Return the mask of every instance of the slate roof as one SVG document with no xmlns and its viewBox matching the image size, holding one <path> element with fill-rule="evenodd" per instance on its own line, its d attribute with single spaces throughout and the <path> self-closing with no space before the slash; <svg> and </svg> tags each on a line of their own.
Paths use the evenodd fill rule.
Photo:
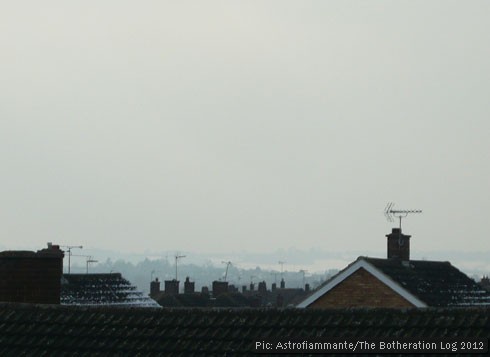
<svg viewBox="0 0 490 357">
<path fill-rule="evenodd" d="M 259 300 L 255 305 L 260 304 L 260 298 L 254 297 L 247 297 L 239 293 L 225 293 L 213 298 L 208 295 L 199 293 L 195 293 L 191 294 L 177 294 L 179 295 L 163 294 L 155 300 L 163 307 L 169 307 L 173 308 L 178 307 L 193 307 L 208 308 L 227 307 L 231 308 L 240 307 L 249 307 L 254 306 L 254 300 Z"/>
<path fill-rule="evenodd" d="M 361 256 L 342 270 L 314 290 L 295 306 L 302 308 L 307 307 L 322 296 L 326 294 L 333 288 L 344 281 L 349 276 L 361 268 L 367 271 L 417 307 L 445 307 L 490 306 L 490 293 L 472 279 L 447 262 L 429 261 L 418 260 L 404 261 L 394 258 L 390 259 L 370 258 Z"/>
<path fill-rule="evenodd" d="M 449 309 L 362 309 L 358 310 L 260 309 L 211 310 L 207 309 L 145 309 L 141 308 L 119 309 L 104 307 L 92 307 L 0 303 L 0 356 L 34 355 L 39 356 L 63 355 L 94 356 L 116 355 L 143 356 L 161 355 L 170 356 L 241 356 L 253 354 L 254 341 L 272 338 L 283 340 L 309 338 L 402 338 L 411 337 L 424 339 L 450 337 L 490 338 L 490 309 L 481 308 Z"/>
<path fill-rule="evenodd" d="M 362 258 L 374 266 L 421 300 L 425 302 L 428 306 L 437 307 L 486 305 L 490 305 L 490 294 L 486 291 L 472 279 L 447 262 L 412 260 L 408 262 L 403 262 L 397 259 L 386 259 L 366 258 Z"/>
<path fill-rule="evenodd" d="M 257 291 L 246 291 L 245 293 L 233 292 L 229 292 L 213 297 L 207 294 L 198 293 L 186 294 L 168 294 L 162 293 L 152 297 L 163 307 L 205 307 L 209 308 L 228 307 L 232 308 L 239 307 L 277 307 L 278 295 L 282 298 L 283 302 L 282 307 L 289 306 L 293 306 L 305 296 L 305 292 L 301 289 L 278 289 L 261 293 Z"/>
<path fill-rule="evenodd" d="M 66 305 L 108 305 L 124 307 L 138 306 L 143 307 L 160 307 L 156 302 L 136 289 L 130 282 L 122 277 L 120 273 L 112 273 L 108 274 L 67 274 L 62 276 L 61 293 L 61 304 Z"/>
</svg>

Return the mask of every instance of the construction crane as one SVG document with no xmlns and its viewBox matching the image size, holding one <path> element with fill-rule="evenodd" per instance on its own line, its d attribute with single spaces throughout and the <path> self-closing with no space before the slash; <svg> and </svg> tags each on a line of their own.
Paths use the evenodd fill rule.
<svg viewBox="0 0 490 357">
<path fill-rule="evenodd" d="M 226 261 L 222 261 L 223 264 L 226 264 L 226 267 L 224 279 L 225 283 L 227 281 L 227 277 L 229 266 L 233 265 L 232 264 L 232 262 L 230 261 L 224 262 Z"/>
</svg>

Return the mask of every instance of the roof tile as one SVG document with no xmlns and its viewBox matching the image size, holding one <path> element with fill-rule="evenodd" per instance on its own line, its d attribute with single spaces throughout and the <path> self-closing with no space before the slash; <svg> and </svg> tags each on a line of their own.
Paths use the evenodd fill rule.
<svg viewBox="0 0 490 357">
<path fill-rule="evenodd" d="M 0 355 L 29 352 L 85 355 L 83 354 L 141 355 L 156 354 L 175 355 L 224 354 L 233 350 L 239 356 L 249 353 L 254 340 L 265 338 L 316 337 L 444 337 L 465 336 L 490 337 L 490 309 L 455 309 L 389 310 L 385 309 L 367 310 L 305 310 L 301 309 L 271 310 L 204 310 L 122 309 L 51 306 L 42 307 L 0 303 Z M 31 330 L 25 329 L 26 321 L 35 321 Z"/>
</svg>

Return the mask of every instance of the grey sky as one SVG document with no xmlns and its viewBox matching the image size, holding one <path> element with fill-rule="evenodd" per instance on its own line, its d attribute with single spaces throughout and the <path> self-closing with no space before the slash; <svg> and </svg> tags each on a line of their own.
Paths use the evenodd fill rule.
<svg viewBox="0 0 490 357">
<path fill-rule="evenodd" d="M 490 20 L 489 1 L 280 1 L 85 1 L 5 2 L 0 13 L 0 244 L 6 248 L 38 249 L 48 241 L 107 249 L 117 247 L 123 251 L 182 250 L 232 252 L 300 248 L 383 250 L 390 227 L 381 213 L 387 201 L 397 202 L 397 208 L 423 208 L 424 214 L 409 217 L 403 224 L 418 252 L 441 249 L 488 251 L 487 225 L 490 215 Z"/>
</svg>

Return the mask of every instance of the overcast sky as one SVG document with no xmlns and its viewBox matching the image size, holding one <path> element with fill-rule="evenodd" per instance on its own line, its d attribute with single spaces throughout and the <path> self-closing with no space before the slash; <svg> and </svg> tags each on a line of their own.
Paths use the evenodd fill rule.
<svg viewBox="0 0 490 357">
<path fill-rule="evenodd" d="M 0 24 L 0 243 L 4 249 L 40 249 L 48 242 L 133 252 L 152 250 L 215 252 L 271 251 L 276 249 L 385 250 L 386 237 L 394 224 L 387 222 L 382 212 L 387 202 L 394 201 L 398 209 L 423 209 L 423 214 L 409 216 L 403 223 L 404 231 L 412 236 L 412 247 L 421 252 L 441 249 L 480 251 L 489 249 L 487 229 L 490 212 L 490 1 L 129 1 L 101 1 L 9 1 L 2 5 Z"/>
</svg>

